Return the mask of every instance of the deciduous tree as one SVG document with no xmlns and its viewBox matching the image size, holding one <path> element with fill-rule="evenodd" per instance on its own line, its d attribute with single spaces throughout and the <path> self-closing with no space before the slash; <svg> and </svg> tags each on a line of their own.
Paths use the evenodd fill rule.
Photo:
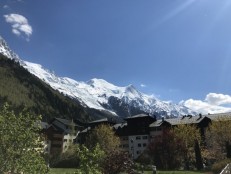
<svg viewBox="0 0 231 174">
<path fill-rule="evenodd" d="M 108 125 L 102 124 L 104 125 L 100 125 L 91 131 L 86 140 L 86 146 L 90 149 L 96 146 L 96 144 L 99 144 L 100 148 L 107 153 L 109 153 L 119 147 L 120 142 L 119 137 L 116 136 L 114 130 L 113 132 L 113 128 Z"/>
<path fill-rule="evenodd" d="M 181 140 L 184 146 L 184 154 L 185 168 L 188 169 L 189 169 L 190 164 L 195 163 L 197 164 L 196 168 L 200 169 L 203 167 L 202 158 L 200 154 L 200 147 L 201 137 L 199 129 L 194 125 L 192 124 L 179 124 L 173 128 L 173 131 L 176 137 Z"/>
<path fill-rule="evenodd" d="M 78 174 L 101 174 L 102 172 L 102 168 L 101 168 L 103 160 L 105 156 L 105 152 L 102 150 L 101 150 L 99 145 L 97 144 L 94 148 L 90 149 L 83 145 L 80 147 L 76 147 L 78 148 L 77 153 L 80 160 L 80 169 L 74 173 Z"/>
<path fill-rule="evenodd" d="M 148 153 L 152 158 L 155 165 L 157 165 L 158 168 L 167 169 L 177 169 L 179 168 L 182 161 L 182 156 L 184 151 L 185 151 L 184 146 L 182 140 L 175 136 L 174 132 L 173 131 L 169 129 L 165 129 L 163 132 L 163 134 L 155 138 L 155 141 L 151 142 L 148 147 Z"/>
<path fill-rule="evenodd" d="M 227 158 L 231 158 L 231 121 L 229 117 L 225 117 L 225 116 L 212 121 L 207 131 L 206 136 L 206 141 L 208 145 L 209 148 L 210 146 L 210 153 L 211 151 L 214 155 L 214 158 L 219 159 L 227 157 Z"/>
<path fill-rule="evenodd" d="M 40 129 L 39 125 L 41 117 L 33 116 L 28 113 L 21 113 L 16 116 L 13 111 L 10 110 L 8 105 L 5 105 L 0 112 L 0 173 L 8 172 L 15 173 L 21 173 L 19 172 L 28 173 L 47 173 L 47 168 L 45 162 L 42 156 L 43 146 L 42 146 L 39 134 Z"/>
<path fill-rule="evenodd" d="M 116 174 L 126 172 L 126 173 L 130 173 L 132 172 L 133 162 L 129 156 L 130 155 L 126 152 L 121 151 L 117 150 L 113 150 L 109 155 L 108 153 L 103 162 L 102 169 L 103 167 L 103 173 L 108 174 Z"/>
</svg>

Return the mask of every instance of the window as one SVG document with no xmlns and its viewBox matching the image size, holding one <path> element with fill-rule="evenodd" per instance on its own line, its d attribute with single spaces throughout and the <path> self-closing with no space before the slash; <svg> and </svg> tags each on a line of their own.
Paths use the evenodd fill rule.
<svg viewBox="0 0 231 174">
<path fill-rule="evenodd" d="M 135 152 L 138 154 L 140 154 L 140 151 Z"/>
<path fill-rule="evenodd" d="M 148 136 L 143 136 L 142 139 L 148 139 Z"/>
<path fill-rule="evenodd" d="M 146 147 L 148 145 L 145 143 L 143 143 L 143 147 Z"/>
<path fill-rule="evenodd" d="M 141 147 L 141 144 L 139 142 L 138 147 Z"/>
<path fill-rule="evenodd" d="M 136 140 L 140 140 L 142 138 L 140 136 L 136 136 Z"/>
</svg>

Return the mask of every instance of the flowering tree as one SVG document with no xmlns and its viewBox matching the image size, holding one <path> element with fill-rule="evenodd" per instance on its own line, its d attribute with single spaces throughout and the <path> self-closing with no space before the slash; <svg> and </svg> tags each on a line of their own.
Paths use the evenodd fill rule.
<svg viewBox="0 0 231 174">
<path fill-rule="evenodd" d="M 0 173 L 10 172 L 13 173 L 40 173 L 42 174 L 47 172 L 47 169 L 44 158 L 42 157 L 42 153 L 43 149 L 39 134 L 40 129 L 39 124 L 41 117 L 37 117 L 33 116 L 28 113 L 20 113 L 19 115 L 15 115 L 13 111 L 10 111 L 8 104 L 4 106 L 0 111 Z"/>
</svg>

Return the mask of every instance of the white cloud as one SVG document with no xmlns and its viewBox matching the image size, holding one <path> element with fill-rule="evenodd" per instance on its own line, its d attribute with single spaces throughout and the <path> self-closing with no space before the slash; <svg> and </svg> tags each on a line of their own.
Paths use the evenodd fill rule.
<svg viewBox="0 0 231 174">
<path fill-rule="evenodd" d="M 231 96 L 222 94 L 210 93 L 206 96 L 205 101 L 208 102 L 209 104 L 216 105 L 231 104 Z"/>
<path fill-rule="evenodd" d="M 143 88 L 147 87 L 147 85 L 143 84 L 139 85 Z"/>
<path fill-rule="evenodd" d="M 19 36 L 21 34 L 18 30 L 13 28 L 12 31 L 15 35 Z"/>
<path fill-rule="evenodd" d="M 231 96 L 222 94 L 212 93 L 208 93 L 210 94 L 207 94 L 204 101 L 200 100 L 189 99 L 185 101 L 181 101 L 180 104 L 182 104 L 191 109 L 199 113 L 205 114 L 212 113 L 210 114 L 218 113 L 222 113 L 231 112 L 231 106 L 223 106 L 231 104 Z"/>
<path fill-rule="evenodd" d="M 25 34 L 28 40 L 31 35 L 33 31 L 31 26 L 29 24 L 27 18 L 24 17 L 24 16 L 17 14 L 7 14 L 9 15 L 4 15 L 6 22 L 11 24 L 12 26 L 12 32 L 18 36 L 23 35 L 21 34 Z"/>
</svg>

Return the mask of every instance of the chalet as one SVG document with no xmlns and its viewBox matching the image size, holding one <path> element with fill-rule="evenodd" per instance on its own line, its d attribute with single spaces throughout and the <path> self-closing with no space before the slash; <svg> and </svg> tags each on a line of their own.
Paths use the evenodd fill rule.
<svg viewBox="0 0 231 174">
<path fill-rule="evenodd" d="M 58 118 L 54 118 L 49 124 L 49 125 L 46 130 L 46 132 L 47 140 L 50 141 L 50 148 L 49 150 L 50 154 L 62 153 L 66 151 L 71 144 L 73 143 L 82 127 L 76 124 L 73 120 L 69 120 Z"/>
<path fill-rule="evenodd" d="M 137 159 L 140 155 L 147 147 L 151 141 L 155 141 L 157 137 L 162 134 L 164 129 L 173 127 L 178 125 L 185 124 L 189 124 L 196 125 L 200 130 L 202 137 L 204 137 L 207 128 L 211 122 L 223 118 L 227 118 L 231 119 L 231 113 L 224 114 L 220 114 L 202 115 L 193 116 L 189 115 L 176 118 L 166 119 L 163 116 L 161 120 L 156 120 L 156 118 L 145 114 L 141 114 L 130 117 L 124 119 L 124 122 L 120 123 L 115 123 L 113 120 L 105 118 L 103 119 L 93 121 L 80 126 L 71 120 L 69 120 L 58 118 L 54 118 L 49 124 L 43 123 L 42 126 L 45 131 L 46 139 L 45 143 L 47 153 L 53 154 L 65 152 L 72 143 L 78 143 L 83 144 L 85 141 L 87 135 L 96 127 L 100 125 L 105 124 L 112 126 L 115 133 L 120 139 L 120 146 L 121 150 L 128 152 L 134 158 L 132 159 Z"/>
<path fill-rule="evenodd" d="M 128 150 L 129 154 L 135 159 L 146 149 L 149 143 L 150 136 L 149 135 L 149 125 L 157 120 L 156 119 L 156 118 L 149 115 L 144 114 L 140 114 L 131 117 L 125 118 L 126 123 L 122 123 L 120 124 L 114 125 L 114 127 L 116 134 L 120 137 L 121 143 L 121 148 L 126 151 Z"/>
<path fill-rule="evenodd" d="M 176 126 L 182 124 L 192 124 L 197 126 L 200 130 L 201 135 L 204 140 L 206 130 L 211 122 L 212 121 L 216 121 L 223 118 L 227 118 L 231 119 L 231 113 L 224 113 L 222 114 L 214 114 L 202 115 L 200 114 L 196 116 L 188 115 L 176 118 L 166 119 L 163 116 L 161 120 L 158 120 L 149 125 L 151 141 L 155 141 L 155 138 L 162 134 L 163 130 L 167 128 Z"/>
</svg>

